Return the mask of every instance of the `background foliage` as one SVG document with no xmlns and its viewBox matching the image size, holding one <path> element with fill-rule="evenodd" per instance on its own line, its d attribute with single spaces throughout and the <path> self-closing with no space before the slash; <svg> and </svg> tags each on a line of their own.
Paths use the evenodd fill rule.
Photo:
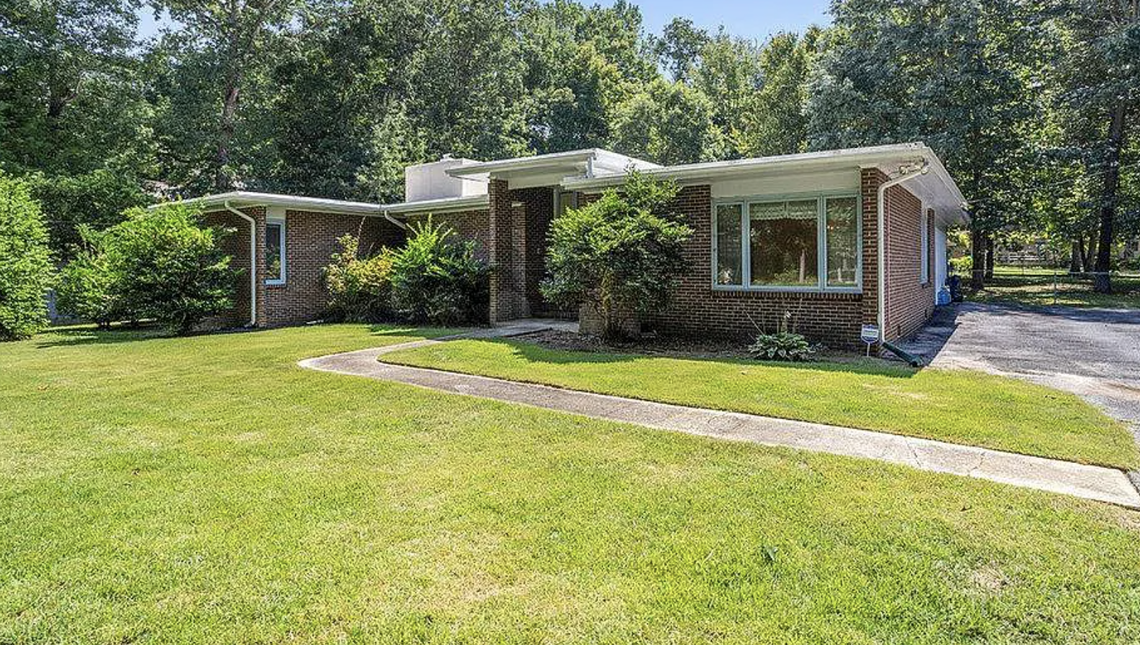
<svg viewBox="0 0 1140 645">
<path fill-rule="evenodd" d="M 624 0 L 605 6 L 558 0 L 155 0 L 143 8 L 140 0 L 0 0 L 0 169 L 32 180 L 33 194 L 43 203 L 57 256 L 69 258 L 81 224 L 102 228 L 119 222 L 123 209 L 161 198 L 239 188 L 386 202 L 402 198 L 402 166 L 452 154 L 484 159 L 600 146 L 670 164 L 912 140 L 925 140 L 940 154 L 973 205 L 975 251 L 1018 236 L 1044 239 L 1092 271 L 1121 240 L 1140 231 L 1140 136 L 1140 34 L 1136 3 L 1090 0 L 834 0 L 831 25 L 799 33 L 743 34 L 704 30 L 680 16 L 658 34 L 646 33 L 638 6 Z M 142 40 L 137 33 L 139 11 L 156 11 L 169 19 L 159 35 Z"/>
</svg>

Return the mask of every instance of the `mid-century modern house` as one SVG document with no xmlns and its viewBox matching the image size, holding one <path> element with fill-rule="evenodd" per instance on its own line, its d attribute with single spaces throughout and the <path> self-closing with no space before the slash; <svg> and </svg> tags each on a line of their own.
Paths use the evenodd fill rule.
<svg viewBox="0 0 1140 645">
<path fill-rule="evenodd" d="M 236 191 L 197 198 L 213 221 L 238 229 L 228 240 L 235 265 L 245 269 L 230 324 L 268 326 L 302 323 L 319 317 L 326 302 L 321 272 L 345 232 L 360 235 L 362 251 L 402 243 L 411 223 L 431 217 L 473 240 L 492 267 L 490 322 L 556 314 L 539 292 L 550 223 L 564 209 L 583 204 L 624 181 L 630 168 L 677 183 L 681 189 L 672 207 L 695 231 L 685 248 L 688 267 L 666 311 L 642 323 L 664 333 L 752 336 L 758 325 L 771 331 L 788 311 L 798 332 L 834 346 L 857 346 L 863 324 L 878 325 L 885 341 L 915 332 L 932 313 L 938 291 L 946 279 L 946 229 L 967 222 L 963 196 L 932 149 L 921 143 L 901 144 L 664 167 L 604 150 L 592 149 L 484 162 L 449 158 L 405 169 L 405 202 L 382 204 Z"/>
</svg>

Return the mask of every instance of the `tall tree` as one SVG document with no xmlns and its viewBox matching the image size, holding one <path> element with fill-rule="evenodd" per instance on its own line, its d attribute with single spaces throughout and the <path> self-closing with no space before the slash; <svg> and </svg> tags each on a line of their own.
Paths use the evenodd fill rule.
<svg viewBox="0 0 1140 645">
<path fill-rule="evenodd" d="M 1016 167 L 1024 160 L 1028 145 L 1021 125 L 1034 114 L 1037 106 L 1027 70 L 1036 69 L 1035 33 L 1029 26 L 1028 6 L 1015 0 L 953 0 L 949 2 L 909 2 L 901 0 L 852 0 L 834 5 L 835 27 L 811 81 L 809 105 L 809 147 L 817 149 L 923 140 L 939 151 L 971 202 L 971 229 L 975 258 L 974 287 L 982 287 L 990 237 L 1016 214 L 1003 197 Z"/>
<path fill-rule="evenodd" d="M 737 157 L 747 154 L 750 148 L 748 131 L 756 96 L 764 82 L 761 60 L 761 49 L 752 40 L 731 36 L 723 28 L 706 43 L 701 52 L 698 65 L 692 75 L 692 86 L 710 99 L 714 108 L 714 122 L 725 134 L 727 141 L 726 155 Z"/>
<path fill-rule="evenodd" d="M 1075 130 L 1086 134 L 1075 142 L 1089 161 L 1091 171 L 1100 181 L 1095 205 L 1098 222 L 1098 233 L 1094 271 L 1094 287 L 1097 292 L 1111 293 L 1112 250 L 1117 236 L 1117 218 L 1121 204 L 1121 168 L 1127 146 L 1127 137 L 1140 110 L 1140 9 L 1138 0 L 1073 0 L 1065 5 L 1061 21 L 1067 36 L 1068 49 L 1061 61 L 1064 107 L 1075 121 L 1084 121 L 1085 127 Z"/>
<path fill-rule="evenodd" d="M 691 19 L 676 17 L 664 27 L 661 38 L 656 41 L 655 48 L 661 62 L 674 81 L 689 82 L 693 70 L 697 67 L 700 54 L 709 40 L 708 32 L 696 27 Z"/>
<path fill-rule="evenodd" d="M 183 28 L 174 33 L 177 38 L 186 40 L 205 59 L 198 64 L 205 66 L 204 74 L 198 77 L 199 83 L 216 88 L 217 115 L 209 129 L 214 136 L 214 153 L 210 169 L 213 176 L 213 189 L 220 192 L 232 188 L 238 178 L 231 158 L 243 92 L 256 68 L 265 65 L 267 51 L 275 30 L 283 28 L 295 16 L 296 0 L 161 0 L 162 4 L 155 6 L 166 8 L 172 17 Z M 205 127 L 204 121 L 195 125 Z"/>
<path fill-rule="evenodd" d="M 669 82 L 662 79 L 653 82 L 643 91 L 633 96 L 619 107 L 615 117 L 613 145 L 617 151 L 666 165 L 723 159 L 724 135 L 713 121 L 714 109 L 711 101 L 700 91 L 677 82 Z"/>
</svg>

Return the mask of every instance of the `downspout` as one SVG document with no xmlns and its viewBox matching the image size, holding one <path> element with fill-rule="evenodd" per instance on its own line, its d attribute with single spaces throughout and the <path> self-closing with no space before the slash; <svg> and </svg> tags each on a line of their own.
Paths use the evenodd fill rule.
<svg viewBox="0 0 1140 645">
<path fill-rule="evenodd" d="M 885 257 L 885 198 L 886 190 L 907 181 L 928 173 L 929 165 L 924 158 L 921 167 L 917 172 L 910 172 L 904 169 L 902 175 L 881 184 L 878 189 L 877 214 L 877 286 L 879 343 L 882 347 L 885 342 L 885 312 L 886 302 L 885 279 L 886 274 Z"/>
<path fill-rule="evenodd" d="M 382 213 L 385 219 L 404 231 L 407 231 L 408 227 L 406 223 L 398 220 L 393 217 L 388 211 L 384 210 L 383 209 Z"/>
<path fill-rule="evenodd" d="M 254 327 L 257 325 L 257 285 L 256 262 L 256 247 L 257 231 L 256 222 L 253 218 L 238 210 L 230 206 L 229 200 L 225 200 L 222 205 L 225 209 L 238 216 L 249 223 L 250 228 L 250 320 L 247 326 Z"/>
</svg>

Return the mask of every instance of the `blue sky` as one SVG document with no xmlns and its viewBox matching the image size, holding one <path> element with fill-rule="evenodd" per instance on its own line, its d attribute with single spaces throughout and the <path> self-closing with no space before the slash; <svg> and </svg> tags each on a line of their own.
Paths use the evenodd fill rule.
<svg viewBox="0 0 1140 645">
<path fill-rule="evenodd" d="M 802 31 L 811 24 L 825 25 L 831 21 L 826 12 L 830 5 L 829 0 L 647 0 L 640 1 L 632 0 L 641 9 L 648 31 L 659 34 L 663 26 L 677 16 L 687 17 L 699 26 L 712 31 L 722 24 L 731 33 L 739 36 L 761 40 L 778 31 Z M 612 5 L 614 0 L 601 0 L 602 5 Z M 584 4 L 594 3 L 588 0 Z"/>
<path fill-rule="evenodd" d="M 699 0 L 695 3 L 691 0 L 634 0 L 643 13 L 647 30 L 659 34 L 663 26 L 676 16 L 688 17 L 698 25 L 711 31 L 723 24 L 731 34 L 761 40 L 780 30 L 801 31 L 811 24 L 827 24 L 830 17 L 826 14 L 830 0 Z M 140 13 L 140 35 L 145 38 L 155 34 L 157 26 L 152 9 L 144 8 Z M 612 5 L 614 0 L 599 0 L 602 5 Z M 593 4 L 596 0 L 585 0 L 583 4 Z"/>
</svg>

